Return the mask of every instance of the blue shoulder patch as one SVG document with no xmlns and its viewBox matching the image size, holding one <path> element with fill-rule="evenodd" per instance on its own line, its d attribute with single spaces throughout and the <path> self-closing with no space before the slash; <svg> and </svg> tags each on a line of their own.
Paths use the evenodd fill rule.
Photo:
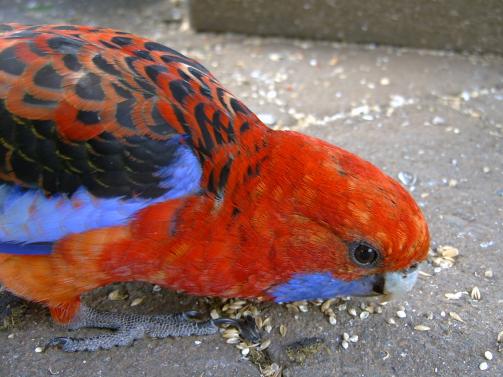
<svg viewBox="0 0 503 377">
<path fill-rule="evenodd" d="M 268 293 L 273 297 L 275 302 L 279 303 L 305 300 L 326 299 L 333 298 L 339 296 L 356 296 L 371 295 L 373 292 L 373 287 L 379 277 L 372 275 L 358 280 L 348 281 L 334 278 L 330 272 L 321 272 L 319 273 L 314 273 L 296 274 L 287 282 L 276 286 L 270 289 Z"/>
<path fill-rule="evenodd" d="M 52 249 L 53 245 L 52 243 L 44 243 L 26 244 L 4 243 L 0 243 L 0 253 L 19 255 L 48 255 L 52 253 Z"/>
<path fill-rule="evenodd" d="M 138 211 L 155 203 L 166 201 L 199 192 L 202 169 L 199 161 L 190 147 L 182 144 L 176 150 L 175 157 L 169 166 L 161 169 L 156 173 L 161 179 L 161 187 L 166 190 L 164 195 L 156 198 L 125 198 L 121 197 L 103 198 L 95 197 L 85 187 L 81 187 L 70 196 L 66 194 L 56 194 L 48 198 L 41 189 L 22 189 L 16 186 L 8 184 L 0 184 L 0 253 L 23 255 L 39 255 L 50 254 L 52 250 L 51 244 L 69 234 L 83 232 L 93 229 L 121 225 L 127 223 Z"/>
</svg>

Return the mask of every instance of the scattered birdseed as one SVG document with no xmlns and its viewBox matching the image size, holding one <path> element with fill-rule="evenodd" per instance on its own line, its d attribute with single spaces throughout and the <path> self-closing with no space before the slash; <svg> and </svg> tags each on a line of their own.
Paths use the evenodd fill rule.
<svg viewBox="0 0 503 377">
<path fill-rule="evenodd" d="M 438 266 L 444 269 L 450 268 L 453 266 L 453 262 L 450 260 L 444 258 L 438 257 L 436 257 L 432 259 L 434 265 Z"/>
<path fill-rule="evenodd" d="M 455 320 L 461 322 L 465 323 L 464 322 L 464 320 L 455 312 L 449 312 L 449 316 Z"/>
<path fill-rule="evenodd" d="M 492 360 L 493 358 L 493 354 L 489 351 L 485 351 L 484 356 L 487 360 Z"/>
<path fill-rule="evenodd" d="M 341 343 L 341 345 L 344 349 L 348 349 L 349 345 L 349 343 L 345 340 L 344 339 Z"/>
<path fill-rule="evenodd" d="M 330 299 L 325 301 L 322 304 L 320 309 L 324 314 L 329 308 L 330 310 L 330 306 L 335 302 L 335 299 Z"/>
<path fill-rule="evenodd" d="M 298 304 L 298 307 L 299 311 L 304 313 L 308 312 L 308 307 L 307 302 L 302 302 Z"/>
<path fill-rule="evenodd" d="M 451 187 L 456 187 L 458 185 L 458 181 L 455 179 L 450 179 L 448 183 L 448 186 Z"/>
<path fill-rule="evenodd" d="M 329 316 L 329 319 L 328 320 L 331 325 L 336 325 L 337 323 L 336 317 L 334 316 Z"/>
<path fill-rule="evenodd" d="M 463 294 L 467 294 L 467 292 L 458 292 L 454 293 L 446 293 L 445 296 L 448 299 L 453 300 L 457 300 L 461 298 Z"/>
<path fill-rule="evenodd" d="M 231 344 L 237 344 L 241 341 L 240 340 L 239 338 L 228 338 L 226 341 L 226 343 Z"/>
<path fill-rule="evenodd" d="M 398 178 L 401 183 L 406 186 L 412 186 L 416 183 L 417 179 L 417 177 L 412 173 L 405 171 L 400 171 L 398 174 Z"/>
<path fill-rule="evenodd" d="M 400 310 L 396 312 L 397 317 L 402 318 L 406 318 L 406 314 L 405 311 L 401 310 Z"/>
<path fill-rule="evenodd" d="M 42 353 L 44 349 L 42 349 L 44 348 L 39 346 L 37 347 L 36 347 L 34 351 L 37 353 Z"/>
<path fill-rule="evenodd" d="M 435 116 L 432 120 L 432 124 L 435 125 L 439 125 L 447 123 L 445 122 L 447 121 L 443 118 L 439 116 Z"/>
<path fill-rule="evenodd" d="M 356 317 L 357 315 L 356 309 L 354 308 L 350 308 L 348 311 L 348 312 L 351 316 Z"/>
<path fill-rule="evenodd" d="M 487 370 L 488 368 L 488 363 L 486 362 L 481 362 L 479 365 L 479 369 L 483 371 Z"/>
<path fill-rule="evenodd" d="M 358 342 L 359 338 L 358 335 L 353 335 L 349 337 L 349 341 L 353 343 L 354 343 Z"/>
<path fill-rule="evenodd" d="M 343 334 L 343 340 L 344 340 L 348 341 L 349 339 L 349 334 L 345 332 Z"/>
<path fill-rule="evenodd" d="M 249 354 L 250 350 L 250 348 L 244 348 L 241 351 L 241 353 L 243 356 L 247 356 Z"/>
<path fill-rule="evenodd" d="M 490 270 L 486 270 L 484 273 L 484 276 L 487 278 L 492 278 L 493 276 L 493 271 L 489 269 Z"/>
<path fill-rule="evenodd" d="M 431 328 L 425 325 L 423 325 L 419 324 L 421 325 L 416 325 L 414 328 L 415 330 L 420 331 L 429 331 Z"/>
<path fill-rule="evenodd" d="M 286 335 L 287 329 L 286 325 L 282 324 L 279 327 L 279 332 L 282 337 L 284 337 Z"/>
<path fill-rule="evenodd" d="M 220 318 L 220 315 L 216 309 L 212 309 L 210 312 L 210 316 L 212 319 L 216 319 Z"/>
<path fill-rule="evenodd" d="M 392 318 L 388 318 L 387 321 L 387 323 L 391 325 L 395 325 L 396 323 L 396 321 Z"/>
<path fill-rule="evenodd" d="M 132 301 L 130 305 L 131 306 L 133 307 L 134 306 L 140 305 L 144 300 L 144 299 L 142 296 L 141 298 L 137 298 Z"/>
<path fill-rule="evenodd" d="M 154 285 L 152 289 L 154 291 L 152 292 L 157 292 L 161 291 L 161 287 L 158 285 Z"/>
<path fill-rule="evenodd" d="M 386 77 L 384 77 L 380 79 L 380 85 L 385 86 L 389 85 L 390 83 L 390 79 Z"/>
<path fill-rule="evenodd" d="M 237 329 L 233 328 L 229 328 L 225 330 L 224 330 L 222 334 L 223 337 L 226 338 L 234 338 L 239 337 L 239 332 Z"/>
<path fill-rule="evenodd" d="M 476 287 L 476 286 L 472 288 L 470 295 L 473 300 L 480 300 L 481 298 L 481 293 L 478 287 Z"/>
<path fill-rule="evenodd" d="M 436 249 L 437 253 L 441 255 L 443 258 L 447 257 L 452 258 L 457 257 L 459 254 L 459 250 L 456 248 L 452 246 L 446 245 L 442 246 L 440 246 Z"/>
<path fill-rule="evenodd" d="M 499 333 L 497 337 L 497 342 L 499 343 L 503 343 L 503 331 L 499 332 Z"/>
<path fill-rule="evenodd" d="M 127 298 L 128 297 L 127 293 L 123 292 L 122 293 L 119 289 L 115 289 L 117 290 L 114 290 L 108 294 L 108 299 L 114 301 L 123 300 Z"/>
<path fill-rule="evenodd" d="M 271 114 L 265 113 L 260 113 L 256 115 L 258 116 L 258 118 L 264 123 L 269 126 L 274 126 L 277 122 L 277 120 L 275 116 Z"/>
<path fill-rule="evenodd" d="M 361 312 L 359 316 L 361 320 L 368 318 L 370 313 L 368 311 L 364 311 L 362 312 Z"/>
<path fill-rule="evenodd" d="M 262 351 L 263 350 L 264 350 L 270 346 L 271 342 L 271 341 L 272 340 L 268 339 L 264 341 L 263 341 L 258 348 L 258 350 Z"/>
</svg>

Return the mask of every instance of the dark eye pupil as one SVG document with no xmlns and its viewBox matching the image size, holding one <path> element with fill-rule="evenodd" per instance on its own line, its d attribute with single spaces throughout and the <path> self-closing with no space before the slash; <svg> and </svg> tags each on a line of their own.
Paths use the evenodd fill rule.
<svg viewBox="0 0 503 377">
<path fill-rule="evenodd" d="M 378 256 L 378 254 L 376 250 L 369 246 L 368 245 L 360 244 L 355 248 L 354 253 L 354 257 L 357 262 L 363 265 L 369 265 L 375 262 Z"/>
</svg>

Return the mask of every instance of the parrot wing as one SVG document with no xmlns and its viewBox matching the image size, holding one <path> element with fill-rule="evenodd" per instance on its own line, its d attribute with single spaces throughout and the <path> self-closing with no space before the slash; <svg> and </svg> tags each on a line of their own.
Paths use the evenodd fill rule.
<svg viewBox="0 0 503 377">
<path fill-rule="evenodd" d="M 204 165 L 226 146 L 239 143 L 239 135 L 252 127 L 248 120 L 255 115 L 226 91 L 202 65 L 163 45 L 130 34 L 109 29 L 63 25 L 30 27 L 7 24 L 0 26 L 0 253 L 41 254 L 51 253 L 51 243 L 69 234 L 124 223 L 139 210 L 153 203 L 200 192 L 215 191 L 216 183 L 202 185 Z"/>
</svg>

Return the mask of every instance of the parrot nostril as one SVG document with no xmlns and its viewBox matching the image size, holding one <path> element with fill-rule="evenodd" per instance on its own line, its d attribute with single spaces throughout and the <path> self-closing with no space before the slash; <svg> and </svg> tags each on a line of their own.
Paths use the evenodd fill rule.
<svg viewBox="0 0 503 377">
<path fill-rule="evenodd" d="M 414 263 L 414 264 L 409 267 L 409 268 L 405 270 L 407 273 L 416 271 L 418 269 L 419 265 L 418 263 Z"/>
</svg>

